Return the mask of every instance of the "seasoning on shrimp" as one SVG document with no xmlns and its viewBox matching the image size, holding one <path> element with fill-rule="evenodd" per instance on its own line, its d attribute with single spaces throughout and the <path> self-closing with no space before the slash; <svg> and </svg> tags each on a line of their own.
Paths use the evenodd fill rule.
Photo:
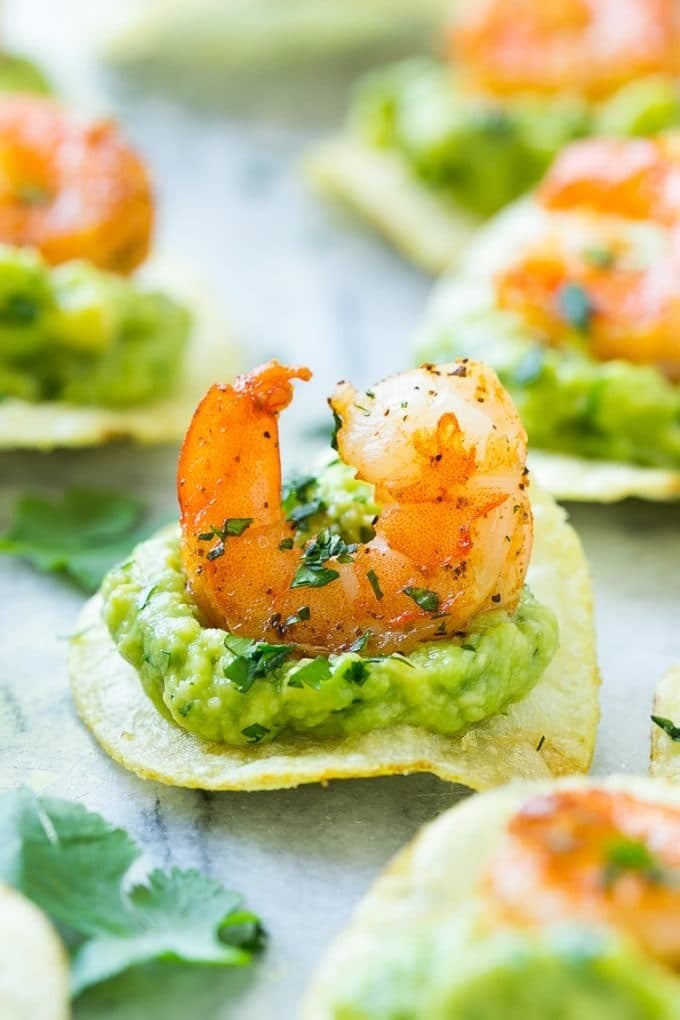
<svg viewBox="0 0 680 1020">
<path fill-rule="evenodd" d="M 48 263 L 56 264 L 75 259 L 84 259 L 99 267 L 123 273 L 131 272 L 148 254 L 153 224 L 153 199 L 149 177 L 141 159 L 121 137 L 115 124 L 107 119 L 86 123 L 47 98 L 18 94 L 0 100 L 0 243 L 38 248 Z"/>
</svg>

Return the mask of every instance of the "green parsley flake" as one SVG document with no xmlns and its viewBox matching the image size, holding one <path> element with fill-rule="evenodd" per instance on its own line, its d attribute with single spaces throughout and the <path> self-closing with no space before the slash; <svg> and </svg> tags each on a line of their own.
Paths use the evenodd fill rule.
<svg viewBox="0 0 680 1020">
<path fill-rule="evenodd" d="M 404 594 L 410 598 L 422 609 L 427 612 L 434 613 L 438 613 L 440 602 L 440 598 L 438 594 L 428 589 L 418 587 L 408 586 L 402 590 Z"/>
<path fill-rule="evenodd" d="M 651 720 L 669 736 L 672 741 L 676 742 L 680 742 L 680 725 L 675 724 L 672 720 L 660 716 L 652 715 Z"/>
<path fill-rule="evenodd" d="M 244 736 L 248 738 L 249 742 L 255 744 L 260 742 L 270 731 L 270 729 L 258 723 L 253 723 L 245 728 L 241 731 Z"/>
<path fill-rule="evenodd" d="M 383 597 L 383 593 L 380 587 L 378 579 L 375 571 L 371 569 L 367 573 L 367 577 L 370 583 L 376 598 L 379 602 Z"/>
<path fill-rule="evenodd" d="M 225 647 L 236 656 L 224 670 L 224 676 L 232 682 L 239 692 L 246 694 L 257 679 L 264 679 L 272 672 L 282 665 L 295 649 L 294 645 L 271 644 L 264 642 L 257 642 L 228 635 L 224 641 Z"/>
</svg>

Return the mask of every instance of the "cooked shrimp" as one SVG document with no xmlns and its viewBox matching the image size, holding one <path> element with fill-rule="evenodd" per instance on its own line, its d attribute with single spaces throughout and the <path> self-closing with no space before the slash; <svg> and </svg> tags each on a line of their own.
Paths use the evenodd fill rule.
<svg viewBox="0 0 680 1020">
<path fill-rule="evenodd" d="M 561 922 L 575 921 L 612 926 L 632 937 L 657 959 L 680 968 L 680 809 L 648 802 L 625 793 L 594 789 L 562 791 L 534 797 L 511 819 L 483 879 L 482 888 L 492 919 L 522 927 L 539 928 Z"/>
<path fill-rule="evenodd" d="M 212 386 L 194 414 L 180 455 L 178 479 L 184 565 L 192 592 L 206 622 L 250 638 L 276 640 L 276 622 L 296 615 L 303 604 L 307 615 L 295 625 L 295 643 L 307 653 L 339 652 L 363 636 L 369 650 L 387 653 L 413 646 L 417 641 L 463 630 L 474 615 L 497 608 L 515 609 L 527 569 L 534 531 L 527 493 L 526 437 L 513 403 L 492 371 L 478 363 L 464 362 L 418 368 L 389 378 L 363 394 L 342 382 L 329 402 L 340 424 L 336 439 L 341 458 L 356 469 L 357 477 L 373 484 L 380 511 L 370 541 L 347 548 L 323 535 L 303 544 L 293 543 L 295 528 L 282 511 L 278 416 L 292 398 L 291 380 L 311 378 L 308 368 L 290 369 L 272 361 L 226 386 Z"/>
<path fill-rule="evenodd" d="M 628 139 L 596 138 L 572 143 L 558 156 L 538 191 L 539 201 L 548 208 L 566 210 L 586 210 L 637 220 L 650 220 L 668 226 L 680 224 L 680 133 L 670 133 L 655 139 Z"/>
<path fill-rule="evenodd" d="M 656 73 L 676 74 L 679 64 L 679 20 L 675 0 L 480 0 L 462 5 L 450 32 L 448 49 L 477 88 L 503 97 L 528 92 L 545 94 L 576 93 L 590 99 L 600 99 L 641 75 Z"/>
<path fill-rule="evenodd" d="M 149 179 L 142 161 L 120 137 L 117 127 L 110 121 L 83 123 L 48 99 L 18 94 L 0 101 L 0 241 L 8 244 L 37 247 L 52 265 L 80 257 L 103 268 L 128 273 L 142 261 L 149 250 L 153 220 L 153 201 Z"/>
<path fill-rule="evenodd" d="M 655 365 L 672 378 L 680 376 L 680 236 L 672 237 L 667 254 L 641 267 L 626 245 L 604 231 L 600 244 L 577 249 L 555 234 L 548 238 L 544 246 L 529 251 L 498 276 L 496 283 L 497 300 L 501 307 L 519 312 L 527 324 L 537 330 L 545 342 L 559 345 L 577 328 L 594 357 L 603 360 L 622 358 L 634 363 Z"/>
</svg>

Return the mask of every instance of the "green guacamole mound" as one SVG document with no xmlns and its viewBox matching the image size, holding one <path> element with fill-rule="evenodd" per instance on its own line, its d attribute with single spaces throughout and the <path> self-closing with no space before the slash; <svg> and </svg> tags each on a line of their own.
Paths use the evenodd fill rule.
<svg viewBox="0 0 680 1020">
<path fill-rule="evenodd" d="M 288 644 L 273 645 L 249 641 L 201 624 L 188 590 L 180 559 L 178 530 L 171 526 L 137 547 L 131 559 L 111 571 L 102 585 L 103 617 L 120 654 L 137 670 L 144 689 L 159 709 L 181 726 L 208 741 L 239 745 L 272 740 L 282 733 L 305 733 L 324 738 L 365 732 L 398 724 L 409 724 L 449 736 L 498 713 L 530 691 L 549 664 L 558 646 L 557 622 L 550 608 L 539 604 L 526 588 L 513 616 L 501 610 L 478 616 L 465 635 L 421 644 L 408 656 L 364 657 L 360 650 L 303 660 L 295 652 L 293 626 Z M 341 534 L 346 541 L 364 541 L 371 532 L 370 523 L 378 509 L 369 486 L 352 478 L 352 470 L 336 462 L 314 479 L 303 479 L 288 488 L 284 498 L 285 512 L 298 522 L 298 543 L 307 541 L 321 525 Z M 304 593 L 301 589 L 300 608 L 304 608 Z"/>
<path fill-rule="evenodd" d="M 538 182 L 560 149 L 574 139 L 592 134 L 638 135 L 656 133 L 680 123 L 680 94 L 670 78 L 651 76 L 627 85 L 596 107 L 573 97 L 521 97 L 503 102 L 471 94 L 460 87 L 451 68 L 428 59 L 406 61 L 369 74 L 358 83 L 350 113 L 350 131 L 370 145 L 398 151 L 418 179 L 471 212 L 487 217 Z"/>
<path fill-rule="evenodd" d="M 606 459 L 655 467 L 680 468 L 680 387 L 669 382 L 659 370 L 621 360 L 600 361 L 588 356 L 582 337 L 576 333 L 564 347 L 547 347 L 530 334 L 520 318 L 509 312 L 491 309 L 453 314 L 446 327 L 429 335 L 418 351 L 419 358 L 430 361 L 444 361 L 463 356 L 484 361 L 495 370 L 515 401 L 530 439 L 530 446 L 590 458 Z"/>
<path fill-rule="evenodd" d="M 30 60 L 22 56 L 14 54 L 0 54 L 0 93 L 13 92 L 24 92 L 45 95 L 52 93 L 52 89 L 49 81 L 40 68 Z"/>
<path fill-rule="evenodd" d="M 75 404 L 120 407 L 146 402 L 165 394 L 176 381 L 190 326 L 189 312 L 163 294 L 144 290 L 134 282 L 79 261 L 51 268 L 32 250 L 0 246 L 0 399 L 12 397 L 30 401 L 62 401 Z"/>
<path fill-rule="evenodd" d="M 326 1015 L 337 1020 L 497 1020 L 501 1017 L 544 1020 L 679 1020 L 680 980 L 610 933 L 564 926 L 535 939 L 528 935 L 505 932 L 480 937 L 471 931 L 466 916 L 457 916 L 435 926 L 415 923 L 410 931 L 386 935 L 359 966 L 345 968 L 342 985 L 333 991 L 333 1005 Z"/>
</svg>

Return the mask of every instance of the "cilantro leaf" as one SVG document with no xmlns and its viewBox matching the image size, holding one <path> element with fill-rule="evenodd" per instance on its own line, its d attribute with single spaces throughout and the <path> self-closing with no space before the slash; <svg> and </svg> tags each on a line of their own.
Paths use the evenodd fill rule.
<svg viewBox="0 0 680 1020">
<path fill-rule="evenodd" d="M 64 572 L 89 593 L 96 591 L 108 570 L 117 562 L 126 556 L 136 544 L 150 533 L 151 529 L 144 521 L 144 505 L 137 499 L 115 492 L 88 488 L 74 487 L 65 491 L 61 498 L 52 499 L 37 495 L 25 495 L 17 502 L 12 523 L 6 533 L 0 537 L 0 552 L 21 557 L 43 572 Z"/>
<path fill-rule="evenodd" d="M 315 690 L 319 690 L 323 681 L 327 680 L 331 675 L 331 667 L 326 657 L 319 656 L 296 669 L 289 682 L 289 686 L 298 686 L 305 685 Z"/>
<path fill-rule="evenodd" d="M 303 552 L 301 564 L 298 568 L 290 588 L 305 587 L 323 587 L 340 576 L 338 571 L 324 566 L 330 559 L 335 559 L 340 563 L 348 563 L 353 561 L 352 554 L 356 552 L 356 545 L 346 543 L 340 535 L 327 528 L 321 531 L 309 544 Z"/>
<path fill-rule="evenodd" d="M 18 889 L 61 926 L 72 956 L 72 989 L 75 996 L 88 987 L 139 964 L 159 961 L 227 966 L 248 964 L 252 952 L 261 946 L 263 932 L 256 917 L 242 910 L 240 896 L 223 888 L 218 882 L 195 871 L 153 871 L 141 882 L 129 889 L 127 879 L 131 865 L 140 858 L 140 850 L 126 833 L 80 805 L 53 798 L 40 798 L 25 788 L 0 796 L 0 880 Z"/>
<path fill-rule="evenodd" d="M 428 612 L 435 613 L 439 610 L 440 599 L 438 594 L 428 589 L 417 587 L 409 586 L 401 590 L 410 598 L 422 609 Z"/>
<path fill-rule="evenodd" d="M 235 638 L 230 635 L 223 641 L 228 650 L 235 654 L 234 660 L 224 668 L 224 676 L 232 681 L 239 691 L 244 694 L 249 691 L 256 679 L 265 678 L 282 664 L 296 648 L 292 645 L 272 644 Z"/>
<path fill-rule="evenodd" d="M 668 735 L 673 742 L 680 742 L 680 725 L 675 724 L 672 720 L 660 716 L 652 715 L 651 720 Z"/>
</svg>

